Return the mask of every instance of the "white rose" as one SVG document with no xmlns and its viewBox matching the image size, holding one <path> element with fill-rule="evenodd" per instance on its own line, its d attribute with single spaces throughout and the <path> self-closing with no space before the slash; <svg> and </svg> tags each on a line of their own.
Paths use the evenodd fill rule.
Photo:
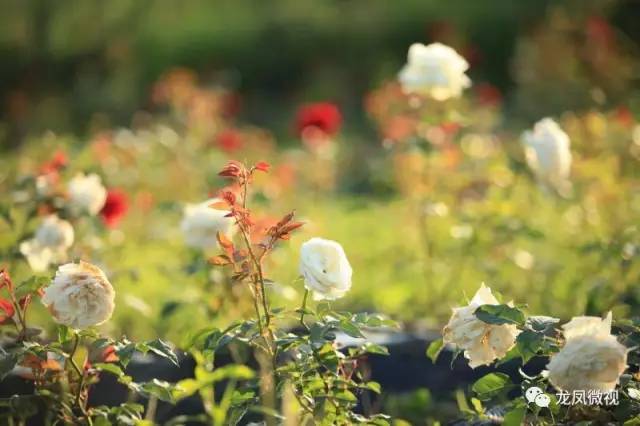
<svg viewBox="0 0 640 426">
<path fill-rule="evenodd" d="M 107 191 L 101 182 L 100 177 L 96 174 L 87 175 L 80 173 L 69 181 L 68 187 L 69 203 L 71 209 L 74 213 L 87 212 L 92 215 L 96 215 L 104 206 L 107 196 Z"/>
<path fill-rule="evenodd" d="M 522 136 L 522 141 L 525 147 L 525 152 L 528 165 L 533 171 L 541 182 L 560 188 L 568 184 L 572 159 L 569 136 L 565 133 L 555 121 L 550 118 L 544 118 L 535 124 L 533 130 L 525 131 Z"/>
<path fill-rule="evenodd" d="M 482 365 L 487 365 L 500 358 L 504 357 L 509 350 L 513 347 L 517 336 L 520 332 L 515 325 L 506 324 L 500 325 L 488 324 L 478 319 L 475 315 L 477 308 L 483 305 L 496 305 L 500 303 L 493 295 L 490 289 L 483 284 L 466 307 L 454 308 L 448 324 L 443 329 L 443 342 L 453 344 L 464 351 L 464 355 L 469 361 L 469 365 L 473 368 Z"/>
<path fill-rule="evenodd" d="M 31 269 L 37 272 L 46 270 L 51 263 L 60 263 L 65 261 L 67 257 L 67 251 L 73 243 L 74 239 L 74 231 L 71 224 L 55 215 L 51 215 L 46 217 L 36 231 L 32 239 L 22 242 L 19 248 L 21 253 L 26 257 Z"/>
<path fill-rule="evenodd" d="M 613 390 L 616 386 L 620 377 L 627 367 L 627 355 L 628 349 L 617 341 L 616 337 L 610 333 L 612 318 L 610 311 L 604 320 L 597 317 L 576 317 L 563 326 L 563 333 L 566 340 L 562 349 L 552 357 L 547 367 L 550 381 L 556 388 L 570 392 L 576 390 L 597 390 L 605 392 Z"/>
<path fill-rule="evenodd" d="M 56 322 L 70 327 L 74 329 L 84 329 L 91 326 L 102 324 L 110 318 L 113 312 L 115 293 L 113 288 L 102 270 L 89 263 L 81 261 L 77 263 L 68 263 L 59 267 L 51 284 L 45 288 L 42 302 L 50 311 Z"/>
<path fill-rule="evenodd" d="M 306 288 L 314 293 L 314 298 L 318 300 L 326 299 L 329 300 L 334 300 L 344 296 L 350 290 L 351 286 L 352 269 L 341 245 L 337 242 L 320 238 L 313 238 L 302 244 L 300 251 L 300 263 L 299 267 L 300 273 L 304 278 Z"/>
<path fill-rule="evenodd" d="M 205 249 L 213 248 L 217 246 L 217 232 L 230 236 L 235 219 L 229 217 L 224 217 L 230 212 L 225 210 L 220 210 L 210 207 L 213 204 L 222 200 L 217 199 L 212 199 L 198 204 L 190 204 L 185 207 L 183 219 L 180 226 L 184 236 L 186 244 L 190 247 Z"/>
<path fill-rule="evenodd" d="M 440 43 L 434 43 L 427 46 L 419 43 L 415 43 L 410 46 L 408 53 L 408 62 L 399 73 L 398 78 L 405 93 L 416 93 L 429 96 L 436 100 L 442 101 L 454 97 L 459 97 L 464 89 L 470 87 L 471 81 L 465 72 L 469 67 L 468 62 L 453 49 Z"/>
</svg>

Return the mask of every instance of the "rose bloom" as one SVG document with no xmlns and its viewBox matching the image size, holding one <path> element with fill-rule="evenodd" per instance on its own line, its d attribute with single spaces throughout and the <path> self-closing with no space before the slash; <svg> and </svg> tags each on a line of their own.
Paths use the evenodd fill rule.
<svg viewBox="0 0 640 426">
<path fill-rule="evenodd" d="M 44 294 L 41 302 L 48 308 L 56 322 L 78 330 L 101 324 L 108 320 L 113 313 L 115 293 L 112 286 L 101 269 L 89 263 L 81 261 L 77 263 L 68 263 L 59 267 L 53 280 L 50 285 L 44 288 Z"/>
<path fill-rule="evenodd" d="M 96 174 L 91 174 L 87 175 L 80 173 L 70 180 L 68 185 L 69 205 L 72 211 L 76 213 L 83 212 L 87 212 L 92 215 L 97 214 L 104 206 L 107 196 L 107 192 L 101 181 L 100 177 Z"/>
<path fill-rule="evenodd" d="M 420 43 L 414 43 L 409 47 L 407 63 L 398 74 L 398 79 L 405 93 L 414 93 L 428 96 L 436 100 L 441 101 L 460 96 L 463 90 L 471 86 L 471 81 L 465 72 L 469 67 L 468 62 L 453 49 L 440 43 L 434 43 L 427 46 Z"/>
<path fill-rule="evenodd" d="M 555 121 L 550 118 L 544 118 L 536 123 L 532 131 L 525 131 L 522 136 L 522 141 L 524 145 L 527 162 L 540 181 L 547 184 L 557 187 L 564 185 L 568 182 L 572 159 L 569 136 L 565 133 Z"/>
<path fill-rule="evenodd" d="M 230 212 L 225 210 L 220 210 L 210 207 L 213 204 L 222 200 L 214 198 L 202 203 L 196 204 L 190 204 L 185 207 L 183 219 L 180 226 L 184 236 L 186 245 L 190 247 L 201 249 L 209 249 L 217 246 L 217 232 L 230 236 L 234 219 L 230 217 L 224 217 Z"/>
<path fill-rule="evenodd" d="M 627 355 L 628 349 L 617 341 L 616 337 L 610 333 L 612 318 L 611 311 L 604 320 L 597 317 L 576 317 L 562 327 L 564 336 L 566 341 L 562 349 L 552 357 L 547 367 L 549 374 L 549 380 L 556 388 L 570 392 L 577 390 L 594 390 L 606 392 L 611 391 L 616 387 L 620 377 L 627 367 Z"/>
<path fill-rule="evenodd" d="M 21 253 L 25 256 L 32 270 L 38 272 L 46 270 L 51 263 L 59 263 L 65 261 L 67 257 L 67 252 L 73 243 L 74 239 L 74 231 L 72 226 L 68 221 L 61 219 L 56 215 L 49 215 L 43 221 L 37 229 L 33 238 L 21 243 L 19 248 Z"/>
<path fill-rule="evenodd" d="M 304 278 L 306 288 L 314 293 L 314 298 L 317 300 L 327 299 L 328 300 L 334 300 L 344 296 L 350 290 L 351 286 L 352 269 L 341 245 L 337 242 L 320 238 L 313 238 L 302 244 L 300 251 L 300 263 L 299 267 L 300 273 Z"/>
<path fill-rule="evenodd" d="M 128 198 L 126 193 L 118 189 L 112 189 L 108 191 L 105 203 L 100 213 L 101 216 L 106 226 L 111 228 L 116 227 L 126 214 L 128 210 L 129 204 Z"/>
<path fill-rule="evenodd" d="M 474 315 L 477 308 L 483 305 L 499 305 L 498 301 L 493 295 L 490 289 L 483 284 L 467 306 L 455 308 L 449 322 L 443 329 L 443 342 L 453 344 L 464 351 L 464 355 L 469 361 L 469 365 L 473 368 L 478 366 L 491 364 L 494 360 L 502 358 L 515 344 L 516 337 L 520 332 L 515 325 L 507 324 L 500 325 L 488 324 L 479 319 Z"/>
<path fill-rule="evenodd" d="M 335 136 L 340 129 L 342 122 L 342 117 L 339 109 L 335 104 L 328 102 L 319 102 L 301 106 L 298 110 L 295 125 L 297 134 L 302 137 L 306 129 L 313 128 L 319 130 L 327 136 Z"/>
</svg>

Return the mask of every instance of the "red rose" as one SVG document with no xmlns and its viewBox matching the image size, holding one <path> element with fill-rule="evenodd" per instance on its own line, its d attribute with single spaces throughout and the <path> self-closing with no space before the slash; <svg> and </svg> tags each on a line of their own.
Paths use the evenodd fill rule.
<svg viewBox="0 0 640 426">
<path fill-rule="evenodd" d="M 320 102 L 301 106 L 298 110 L 296 120 L 296 131 L 298 135 L 302 137 L 304 130 L 312 127 L 320 130 L 328 136 L 334 136 L 340 129 L 342 121 L 342 117 L 339 109 L 335 104 L 327 102 Z"/>
<path fill-rule="evenodd" d="M 127 194 L 122 191 L 117 189 L 110 189 L 108 192 L 105 204 L 100 213 L 106 226 L 111 228 L 116 227 L 121 220 L 126 215 L 129 205 Z"/>
</svg>

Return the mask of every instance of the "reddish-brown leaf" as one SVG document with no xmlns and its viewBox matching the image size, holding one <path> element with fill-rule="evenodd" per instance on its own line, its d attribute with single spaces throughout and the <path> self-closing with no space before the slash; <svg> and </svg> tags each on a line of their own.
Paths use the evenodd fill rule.
<svg viewBox="0 0 640 426">
<path fill-rule="evenodd" d="M 229 208 L 229 204 L 225 201 L 216 201 L 216 202 L 209 204 L 208 208 L 209 207 L 213 209 L 220 210 L 228 210 Z"/>
<path fill-rule="evenodd" d="M 267 172 L 269 171 L 270 167 L 271 167 L 269 163 L 263 161 L 259 161 L 261 162 L 256 163 L 254 167 L 255 169 L 266 173 Z"/>
<path fill-rule="evenodd" d="M 282 227 L 281 230 L 282 233 L 289 233 L 299 228 L 304 225 L 304 222 L 290 222 Z"/>
<path fill-rule="evenodd" d="M 8 300 L 4 299 L 0 299 L 0 324 L 1 324 L 12 318 L 14 314 L 15 310 L 13 304 Z"/>
<path fill-rule="evenodd" d="M 293 211 L 283 217 L 276 225 L 277 228 L 280 228 L 292 220 L 294 216 L 295 212 Z"/>
<path fill-rule="evenodd" d="M 221 192 L 221 198 L 227 202 L 229 207 L 230 206 L 234 206 L 236 203 L 236 195 L 231 191 L 226 190 L 228 191 L 225 191 Z"/>
<path fill-rule="evenodd" d="M 225 166 L 219 173 L 219 176 L 226 177 L 237 177 L 241 175 L 243 171 L 244 166 L 240 163 L 236 161 L 229 161 Z"/>
<path fill-rule="evenodd" d="M 217 240 L 220 246 L 226 249 L 233 249 L 233 244 L 231 240 L 224 234 L 218 231 L 217 236 Z"/>
<path fill-rule="evenodd" d="M 210 264 L 217 266 L 223 266 L 232 263 L 228 256 L 224 255 L 218 255 L 212 257 L 208 260 Z"/>
</svg>

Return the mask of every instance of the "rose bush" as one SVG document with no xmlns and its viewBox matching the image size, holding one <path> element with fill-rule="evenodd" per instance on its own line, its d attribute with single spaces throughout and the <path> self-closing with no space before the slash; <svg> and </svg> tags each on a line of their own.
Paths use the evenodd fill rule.
<svg viewBox="0 0 640 426">
<path fill-rule="evenodd" d="M 444 349 L 465 354 L 445 384 L 460 387 L 454 398 L 465 418 L 520 423 L 634 422 L 638 414 L 637 348 L 640 331 L 637 319 L 640 240 L 637 184 L 640 153 L 636 120 L 625 108 L 558 113 L 523 133 L 516 121 L 502 122 L 502 99 L 509 106 L 512 99 L 487 83 L 470 84 L 467 61 L 449 47 L 413 45 L 401 74 L 367 97 L 365 106 L 380 131 L 380 144 L 358 144 L 349 125 L 341 136 L 343 115 L 337 103 L 305 104 L 290 119 L 287 135 L 294 139 L 277 146 L 273 135 L 234 116 L 234 93 L 198 83 L 195 75 L 180 69 L 163 75 L 152 96 L 153 114 L 137 114 L 130 129 L 102 129 L 88 141 L 48 133 L 8 158 L 8 167 L 0 170 L 0 258 L 6 267 L 1 286 L 2 373 L 18 374 L 34 383 L 36 393 L 0 400 L 0 416 L 19 422 L 28 418 L 32 401 L 45 405 L 59 422 L 66 423 L 154 421 L 154 399 L 170 401 L 199 397 L 205 409 L 195 420 L 218 424 L 255 421 L 332 424 L 384 424 L 391 421 L 383 412 L 417 424 L 453 420 L 451 392 L 433 388 L 371 397 L 383 389 L 375 382 L 377 355 L 386 355 L 380 335 L 403 341 L 388 318 L 365 310 L 381 311 L 401 320 L 417 335 L 440 324 L 447 324 L 428 352 L 433 360 Z M 159 353 L 175 362 L 167 337 L 189 352 L 196 369 L 176 385 L 160 381 L 136 383 L 125 370 L 132 351 Z M 91 407 L 88 395 L 94 383 L 111 373 L 130 391 L 152 399 L 147 408 L 131 404 L 120 407 Z M 564 407 L 553 392 L 619 391 L 620 406 Z M 471 299 L 450 308 L 459 295 L 476 290 L 481 281 L 527 305 L 502 303 L 500 294 L 483 285 Z M 423 384 L 437 376 L 411 370 L 411 380 Z M 526 398 L 530 388 L 540 388 L 542 407 Z M 457 376 L 484 376 L 467 389 Z M 152 339 L 136 344 L 118 335 Z M 595 316 L 613 310 L 616 321 Z M 530 316 L 526 312 L 540 312 L 554 317 Z M 282 217 L 279 209 L 297 209 Z M 247 158 L 246 165 L 227 158 Z"/>
</svg>

